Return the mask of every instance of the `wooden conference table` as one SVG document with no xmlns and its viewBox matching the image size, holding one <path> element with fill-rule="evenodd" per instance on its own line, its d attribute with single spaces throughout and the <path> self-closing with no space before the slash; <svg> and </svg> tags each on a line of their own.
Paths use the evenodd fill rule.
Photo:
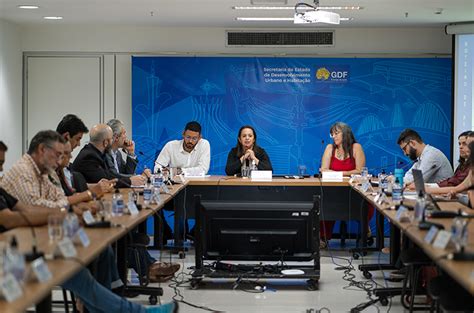
<svg viewBox="0 0 474 313">
<path fill-rule="evenodd" d="M 282 178 L 274 178 L 270 180 L 255 180 L 230 176 L 211 176 L 203 178 L 192 178 L 186 180 L 187 186 L 185 192 L 177 195 L 175 211 L 175 226 L 174 239 L 179 247 L 184 237 L 184 220 L 188 217 L 193 217 L 195 213 L 194 202 L 194 195 L 200 195 L 203 201 L 215 200 L 226 201 L 282 201 L 286 202 L 297 201 L 305 201 L 312 202 L 315 195 L 320 197 L 320 220 L 359 220 L 363 226 L 368 223 L 367 206 L 359 193 L 353 191 L 349 183 L 349 178 L 344 178 L 343 182 L 324 182 L 317 178 L 292 179 Z M 361 231 L 361 238 L 362 246 L 366 247 L 367 231 Z"/>
<path fill-rule="evenodd" d="M 465 288 L 468 292 L 474 296 L 474 261 L 466 261 L 450 260 L 445 257 L 455 251 L 454 247 L 450 244 L 445 250 L 434 248 L 431 244 L 427 244 L 424 239 L 428 231 L 419 229 L 417 221 L 409 222 L 401 222 L 396 219 L 396 211 L 389 208 L 393 207 L 393 203 L 377 204 L 374 200 L 375 196 L 370 192 L 363 192 L 360 187 L 354 185 L 353 188 L 359 192 L 364 198 L 375 206 L 378 212 L 384 216 L 397 228 L 404 234 L 415 244 L 419 247 L 447 274 Z M 460 209 L 469 214 L 474 214 L 473 210 L 457 202 L 443 202 L 441 201 L 436 203 L 443 210 L 456 212 Z M 465 250 L 474 254 L 474 223 L 470 223 L 468 227 L 468 243 Z M 453 219 L 451 218 L 437 218 L 432 221 L 443 225 L 445 230 L 450 231 Z M 409 211 L 410 216 L 414 214 L 414 211 Z"/>
<path fill-rule="evenodd" d="M 46 262 L 52 275 L 52 279 L 44 283 L 39 283 L 38 281 L 26 282 L 23 288 L 23 295 L 15 301 L 9 303 L 5 300 L 0 300 L 0 312 L 4 313 L 23 312 L 33 305 L 37 304 L 36 311 L 47 312 L 51 312 L 51 291 L 53 287 L 60 285 L 71 277 L 76 273 L 85 265 L 90 263 L 109 245 L 114 243 L 123 237 L 131 230 L 161 209 L 165 204 L 174 198 L 177 193 L 184 189 L 187 185 L 176 185 L 170 188 L 170 194 L 161 194 L 161 200 L 159 204 L 155 204 L 143 209 L 136 216 L 126 215 L 111 218 L 111 223 L 117 226 L 108 228 L 84 228 L 90 240 L 90 244 L 88 247 L 76 246 L 77 256 L 75 259 L 71 259 L 57 258 Z M 13 235 L 16 236 L 19 244 L 19 249 L 24 252 L 31 252 L 32 234 L 31 229 L 26 227 L 22 227 L 11 230 L 0 235 L 0 240 L 5 240 Z M 38 244 L 38 249 L 46 254 L 51 254 L 53 247 L 49 242 L 49 239 L 47 226 L 34 227 Z M 124 201 L 127 202 L 129 189 L 122 189 L 122 193 L 124 197 Z M 106 198 L 112 198 L 110 193 Z M 143 204 L 141 198 L 139 203 Z"/>
<path fill-rule="evenodd" d="M 326 219 L 361 219 L 362 223 L 366 223 L 367 215 L 366 206 L 361 204 L 361 199 L 373 203 L 378 211 L 385 216 L 414 242 L 418 245 L 447 273 L 474 295 L 474 262 L 447 260 L 444 256 L 453 250 L 440 251 L 422 242 L 427 231 L 419 231 L 415 224 L 398 222 L 395 218 L 396 211 L 387 210 L 387 205 L 376 205 L 373 200 L 373 195 L 362 192 L 358 186 L 349 184 L 348 178 L 341 182 L 322 182 L 317 178 L 293 179 L 275 178 L 270 181 L 254 181 L 247 179 L 222 176 L 213 176 L 204 178 L 195 178 L 187 180 L 182 184 L 172 186 L 168 195 L 162 195 L 160 203 L 149 208 L 141 211 L 135 216 L 126 215 L 112 218 L 112 222 L 121 226 L 104 229 L 95 229 L 85 228 L 92 244 L 86 248 L 76 246 L 78 253 L 77 260 L 63 259 L 47 260 L 53 278 L 46 283 L 32 282 L 27 282 L 23 289 L 24 294 L 21 298 L 9 303 L 4 300 L 0 300 L 0 312 L 21 312 L 39 302 L 38 310 L 48 311 L 48 307 L 41 307 L 41 301 L 45 298 L 50 298 L 52 287 L 59 285 L 80 270 L 83 264 L 88 264 L 108 245 L 115 242 L 124 236 L 132 229 L 160 210 L 168 202 L 173 199 L 176 211 L 175 222 L 178 238 L 182 238 L 179 233 L 184 231 L 180 224 L 186 214 L 186 209 L 192 208 L 193 195 L 200 194 L 204 200 L 255 200 L 290 201 L 296 199 L 300 201 L 312 201 L 313 195 L 322 195 L 322 207 Z M 12 235 L 17 235 L 20 249 L 25 252 L 31 250 L 32 237 L 30 228 L 18 228 L 0 235 L 1 241 Z M 46 227 L 35 227 L 39 250 L 48 253 L 51 249 L 47 232 Z M 469 236 L 468 251 L 474 251 L 474 227 L 472 223 L 469 227 Z M 444 209 L 455 210 L 460 206 L 454 203 L 438 203 Z M 449 230 L 451 219 L 438 219 L 435 221 L 441 223 Z M 126 202 L 129 189 L 125 189 L 123 193 Z M 347 210 L 342 209 L 352 205 L 355 209 Z"/>
</svg>

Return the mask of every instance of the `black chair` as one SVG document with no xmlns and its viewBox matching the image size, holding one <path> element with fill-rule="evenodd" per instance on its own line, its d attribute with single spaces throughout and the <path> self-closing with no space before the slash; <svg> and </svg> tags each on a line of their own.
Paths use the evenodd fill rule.
<svg viewBox="0 0 474 313">
<path fill-rule="evenodd" d="M 401 252 L 401 260 L 403 264 L 407 269 L 403 284 L 401 298 L 402 305 L 411 312 L 421 310 L 427 310 L 431 309 L 431 305 L 415 305 L 415 295 L 426 294 L 420 287 L 420 274 L 423 267 L 432 265 L 432 261 L 422 250 L 417 247 L 412 247 Z"/>
<path fill-rule="evenodd" d="M 438 312 L 442 311 L 470 312 L 474 312 L 474 297 L 461 286 L 448 276 L 443 274 L 429 281 L 428 286 L 428 292 L 434 301 L 430 312 Z"/>
</svg>

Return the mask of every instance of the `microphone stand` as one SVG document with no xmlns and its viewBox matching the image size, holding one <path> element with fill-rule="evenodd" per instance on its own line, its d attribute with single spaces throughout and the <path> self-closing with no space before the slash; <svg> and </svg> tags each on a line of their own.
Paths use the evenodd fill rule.
<svg viewBox="0 0 474 313">
<path fill-rule="evenodd" d="M 29 252 L 25 253 L 25 257 L 26 261 L 30 262 L 36 260 L 36 259 L 44 256 L 44 253 L 39 251 L 37 247 L 37 238 L 36 233 L 34 227 L 31 223 L 30 221 L 22 211 L 19 210 L 17 211 L 20 215 L 26 222 L 31 231 L 32 237 L 32 248 L 31 252 Z"/>
</svg>

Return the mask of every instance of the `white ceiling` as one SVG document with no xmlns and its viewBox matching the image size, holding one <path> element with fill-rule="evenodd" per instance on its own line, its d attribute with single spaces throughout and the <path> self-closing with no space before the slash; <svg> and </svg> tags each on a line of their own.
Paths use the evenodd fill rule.
<svg viewBox="0 0 474 313">
<path fill-rule="evenodd" d="M 280 28 L 295 27 L 292 22 L 285 21 L 279 22 L 244 22 L 236 21 L 235 17 L 292 17 L 295 12 L 291 10 L 285 11 L 241 11 L 233 10 L 232 6 L 249 6 L 251 1 L 233 0 L 0 0 L 0 18 L 21 25 L 115 25 L 169 27 L 224 27 L 231 28 L 257 27 L 261 28 L 274 27 Z M 474 0 L 324 0 L 320 0 L 320 5 L 327 6 L 361 6 L 365 9 L 358 11 L 338 11 L 342 17 L 353 17 L 353 21 L 341 23 L 340 27 L 382 27 L 443 26 L 451 22 L 474 21 Z M 41 7 L 36 10 L 27 10 L 16 8 L 21 4 L 33 4 Z M 62 21 L 46 21 L 43 16 L 64 16 Z M 287 0 L 291 7 L 299 0 Z M 269 2 L 277 2 L 286 0 L 265 0 Z M 434 13 L 442 8 L 442 14 Z M 315 25 L 303 25 L 310 28 Z M 311 0 L 305 2 L 311 4 Z"/>
</svg>

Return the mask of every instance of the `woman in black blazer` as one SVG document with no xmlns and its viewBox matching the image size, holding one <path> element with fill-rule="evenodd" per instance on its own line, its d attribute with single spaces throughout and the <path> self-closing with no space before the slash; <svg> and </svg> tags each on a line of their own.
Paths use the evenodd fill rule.
<svg viewBox="0 0 474 313">
<path fill-rule="evenodd" d="M 229 175 L 241 174 L 241 166 L 245 162 L 249 167 L 253 160 L 258 170 L 272 170 L 272 166 L 269 158 L 265 150 L 257 145 L 257 135 L 253 127 L 248 125 L 245 125 L 240 128 L 236 147 L 232 148 L 228 155 L 226 166 L 226 174 Z"/>
</svg>

